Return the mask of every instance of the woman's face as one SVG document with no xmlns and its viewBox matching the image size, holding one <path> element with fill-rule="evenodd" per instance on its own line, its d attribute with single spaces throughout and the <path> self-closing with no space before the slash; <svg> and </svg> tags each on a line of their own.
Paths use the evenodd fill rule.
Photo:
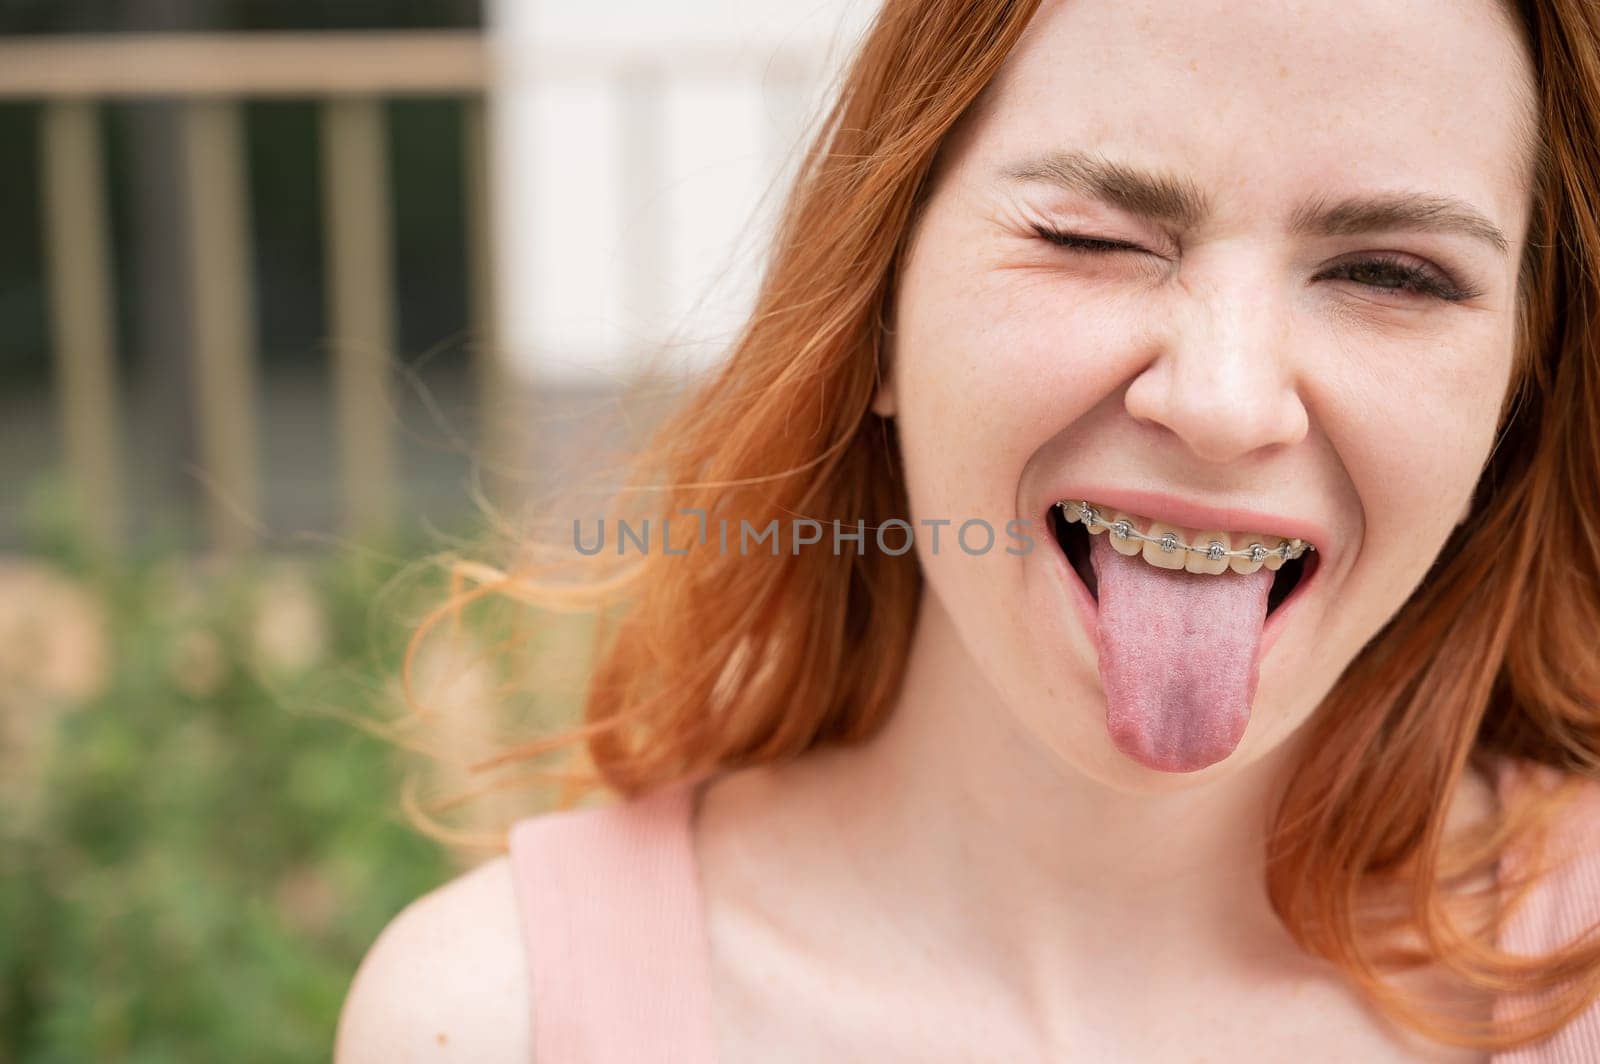
<svg viewBox="0 0 1600 1064">
<path fill-rule="evenodd" d="M 1043 5 L 983 102 L 946 144 L 897 289 L 888 378 L 874 407 L 898 421 L 919 560 L 950 645 L 999 695 L 1004 708 L 1065 761 L 1110 785 L 1143 790 L 1232 772 L 1280 746 L 1309 716 L 1338 676 L 1419 584 L 1466 508 L 1491 447 L 1512 367 L 1517 267 L 1528 219 L 1533 76 L 1513 26 L 1491 0 L 1253 4 L 1208 0 L 1075 0 Z M 1114 551 L 1109 533 L 1085 535 L 1098 600 L 1046 523 L 1053 503 L 1086 499 L 1144 532 L 1153 517 L 1194 533 L 1231 532 L 1229 550 L 1277 535 L 1309 540 L 1317 558 L 1285 608 L 1266 608 L 1273 575 L 1187 573 Z M 952 533 L 967 520 L 983 519 L 1000 534 L 987 552 L 976 528 L 961 550 Z M 1023 552 L 1003 531 L 1010 520 L 1028 521 L 1033 549 Z M 1070 247 L 1052 233 L 1105 243 Z"/>
</svg>

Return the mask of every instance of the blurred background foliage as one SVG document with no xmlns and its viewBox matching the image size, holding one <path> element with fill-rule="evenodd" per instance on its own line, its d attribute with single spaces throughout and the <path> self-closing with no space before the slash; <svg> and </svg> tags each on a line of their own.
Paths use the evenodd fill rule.
<svg viewBox="0 0 1600 1064">
<path fill-rule="evenodd" d="M 74 543 L 69 523 L 51 523 L 49 492 L 37 492 L 29 513 L 36 535 L 28 560 L 6 562 L 0 580 L 12 592 L 0 609 L 0 945 L 0 1061 L 299 1061 L 328 1059 L 339 1008 L 358 961 L 384 924 L 406 904 L 460 869 L 448 852 L 407 825 L 397 801 L 405 761 L 398 747 L 342 719 L 348 713 L 393 717 L 406 622 L 437 601 L 441 588 L 427 580 L 396 583 L 397 558 L 418 558 L 429 543 L 291 559 L 258 556 L 217 565 L 158 550 L 105 567 Z"/>
</svg>

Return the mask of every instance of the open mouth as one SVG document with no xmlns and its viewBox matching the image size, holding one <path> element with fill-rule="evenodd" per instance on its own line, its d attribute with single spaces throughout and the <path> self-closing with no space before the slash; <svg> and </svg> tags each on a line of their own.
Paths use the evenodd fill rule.
<svg viewBox="0 0 1600 1064">
<path fill-rule="evenodd" d="M 1082 523 L 1068 520 L 1059 506 L 1051 506 L 1047 518 L 1053 536 L 1068 562 L 1098 603 L 1098 581 L 1090 560 L 1090 533 Z M 1307 551 L 1298 558 L 1285 560 L 1275 574 L 1268 598 L 1268 617 L 1289 598 L 1296 588 L 1307 581 L 1318 565 L 1319 553 Z"/>
</svg>

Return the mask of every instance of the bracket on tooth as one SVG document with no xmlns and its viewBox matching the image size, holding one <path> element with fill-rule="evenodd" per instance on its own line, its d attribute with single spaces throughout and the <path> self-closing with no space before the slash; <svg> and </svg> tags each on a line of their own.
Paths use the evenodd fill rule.
<svg viewBox="0 0 1600 1064">
<path fill-rule="evenodd" d="M 1139 532 L 1126 520 L 1108 522 L 1103 519 L 1096 508 L 1084 501 L 1061 501 L 1056 504 L 1069 520 L 1079 522 L 1092 531 L 1095 525 L 1103 526 L 1119 539 L 1133 539 L 1155 543 L 1165 552 L 1170 553 L 1181 549 L 1205 555 L 1211 562 L 1230 557 L 1242 557 L 1258 564 L 1270 554 L 1277 554 L 1285 560 L 1299 559 L 1306 551 L 1315 551 L 1315 546 L 1298 538 L 1287 540 L 1278 547 L 1270 549 L 1259 543 L 1252 543 L 1249 547 L 1231 551 L 1216 539 L 1203 546 L 1179 543 L 1173 532 L 1165 532 L 1159 537 L 1150 537 Z"/>
</svg>

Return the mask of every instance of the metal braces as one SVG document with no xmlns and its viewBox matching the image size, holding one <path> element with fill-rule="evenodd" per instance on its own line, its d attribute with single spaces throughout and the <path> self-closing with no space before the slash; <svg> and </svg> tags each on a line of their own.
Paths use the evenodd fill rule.
<svg viewBox="0 0 1600 1064">
<path fill-rule="evenodd" d="M 1066 500 L 1057 503 L 1068 520 L 1082 524 L 1092 532 L 1097 523 L 1120 539 L 1133 539 L 1157 544 L 1164 553 L 1171 553 L 1181 549 L 1203 555 L 1212 562 L 1234 557 L 1244 558 L 1259 563 L 1271 555 L 1277 555 L 1286 561 L 1300 558 L 1305 551 L 1317 549 L 1313 545 L 1298 538 L 1287 540 L 1277 548 L 1269 548 L 1258 542 L 1241 549 L 1230 550 L 1220 541 L 1213 539 L 1205 547 L 1180 543 L 1174 532 L 1166 532 L 1158 537 L 1143 535 L 1126 520 L 1107 522 L 1096 508 L 1086 502 L 1075 502 L 1076 514 Z"/>
</svg>

